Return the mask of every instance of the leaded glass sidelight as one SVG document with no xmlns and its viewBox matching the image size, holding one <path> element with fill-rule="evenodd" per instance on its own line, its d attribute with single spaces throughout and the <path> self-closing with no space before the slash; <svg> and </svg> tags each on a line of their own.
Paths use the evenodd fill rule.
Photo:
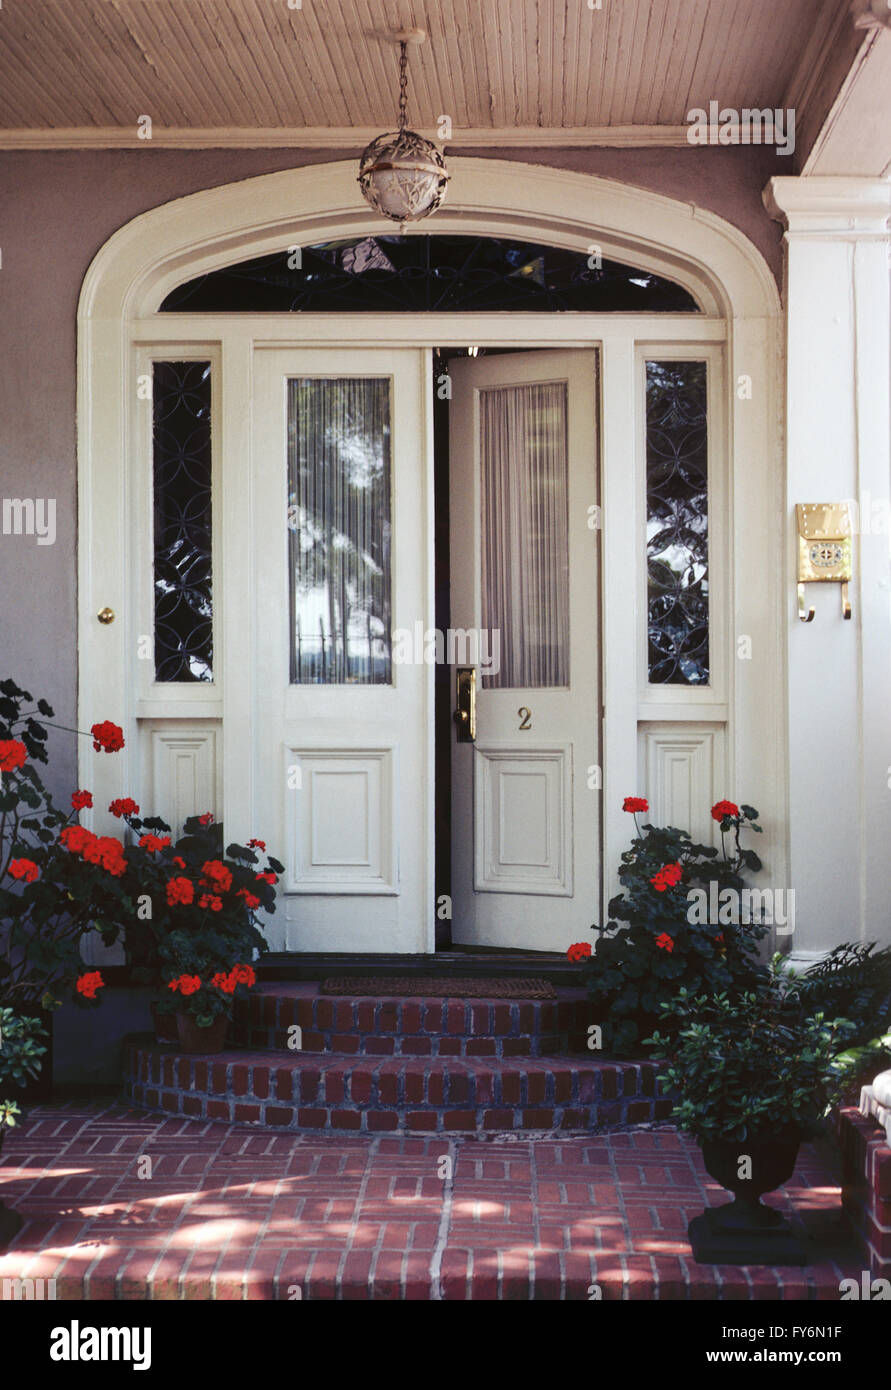
<svg viewBox="0 0 891 1390">
<path fill-rule="evenodd" d="M 211 363 L 204 361 L 156 361 L 153 365 L 153 556 L 155 681 L 161 682 L 192 682 L 213 680 L 212 543 Z"/>
<path fill-rule="evenodd" d="M 567 686 L 569 682 L 569 612 L 567 394 L 565 381 L 501 387 L 480 391 L 482 518 L 482 625 L 492 652 L 498 642 L 500 670 L 482 677 L 486 687 L 523 689 Z"/>
<path fill-rule="evenodd" d="M 288 381 L 288 501 L 291 645 L 291 683 L 358 684 L 388 684 L 391 679 L 391 640 L 390 379 L 296 378 Z"/>
<path fill-rule="evenodd" d="M 646 362 L 647 557 L 648 585 L 648 651 L 649 679 L 652 684 L 701 685 L 709 682 L 708 515 L 707 367 L 704 361 L 667 360 Z"/>
</svg>

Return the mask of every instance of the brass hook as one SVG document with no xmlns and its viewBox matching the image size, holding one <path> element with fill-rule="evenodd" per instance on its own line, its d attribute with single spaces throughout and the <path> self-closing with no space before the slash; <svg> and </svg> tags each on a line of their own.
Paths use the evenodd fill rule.
<svg viewBox="0 0 891 1390">
<path fill-rule="evenodd" d="M 808 611 L 806 611 L 804 590 L 804 583 L 799 583 L 797 587 L 798 591 L 798 614 L 800 621 L 808 623 L 814 620 L 815 616 L 815 609 L 812 605 Z"/>
<path fill-rule="evenodd" d="M 841 585 L 842 611 L 844 620 L 850 620 L 852 615 L 851 604 L 849 598 L 847 581 L 843 581 Z"/>
</svg>

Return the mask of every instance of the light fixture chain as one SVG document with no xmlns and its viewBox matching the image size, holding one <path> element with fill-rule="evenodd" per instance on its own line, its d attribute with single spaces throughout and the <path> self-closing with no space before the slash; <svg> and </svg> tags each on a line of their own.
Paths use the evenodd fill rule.
<svg viewBox="0 0 891 1390">
<path fill-rule="evenodd" d="M 402 131 L 407 126 L 407 45 L 406 41 L 400 41 L 400 86 L 399 109 L 399 130 Z"/>
</svg>

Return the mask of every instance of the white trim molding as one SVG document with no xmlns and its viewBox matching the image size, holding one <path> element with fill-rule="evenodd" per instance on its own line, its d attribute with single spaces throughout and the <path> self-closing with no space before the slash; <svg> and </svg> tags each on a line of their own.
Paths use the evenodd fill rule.
<svg viewBox="0 0 891 1390">
<path fill-rule="evenodd" d="M 644 619 L 646 600 L 629 581 L 629 538 L 637 533 L 640 501 L 628 484 L 643 468 L 640 438 L 629 423 L 636 419 L 639 352 L 717 344 L 723 365 L 715 421 L 726 472 L 723 597 L 727 687 L 696 703 L 696 719 L 725 726 L 727 781 L 720 794 L 744 796 L 759 806 L 765 824 L 764 857 L 774 881 L 786 883 L 787 821 L 783 557 L 775 539 L 784 500 L 781 466 L 781 304 L 776 282 L 758 249 L 735 227 L 702 208 L 606 179 L 502 159 L 450 157 L 451 180 L 447 202 L 434 218 L 407 233 L 510 237 L 589 252 L 593 243 L 605 257 L 649 269 L 685 285 L 702 309 L 699 315 L 392 315 L 386 324 L 377 316 L 159 314 L 159 306 L 173 287 L 219 267 L 300 245 L 394 230 L 360 199 L 353 159 L 270 174 L 199 192 L 152 209 L 120 228 L 98 252 L 85 277 L 78 310 L 79 602 L 79 708 L 88 725 L 96 709 L 135 735 L 140 698 L 132 678 L 135 631 L 131 617 L 133 542 L 141 451 L 135 380 L 140 352 L 169 351 L 175 344 L 220 362 L 222 448 L 243 473 L 250 468 L 249 394 L 255 361 L 265 346 L 375 345 L 523 344 L 600 347 L 602 354 L 603 653 L 604 899 L 616 890 L 612 875 L 628 842 L 629 820 L 621 811 L 623 796 L 640 792 L 639 725 L 690 719 L 679 701 L 638 710 L 636 624 Z M 226 675 L 242 658 L 232 642 L 222 671 L 224 803 L 237 839 L 239 807 L 252 805 L 252 698 L 234 694 Z M 80 784 L 93 786 L 97 807 L 132 790 L 138 769 L 128 747 L 118 759 L 97 761 L 83 748 Z M 251 600 L 223 582 L 227 631 L 249 630 Z M 222 521 L 224 551 L 250 523 L 241 499 L 230 490 Z M 739 632 L 751 637 L 752 660 L 732 661 Z M 167 718 L 210 717 L 211 709 L 186 709 L 172 702 Z M 163 719 L 164 690 L 152 689 L 151 716 Z M 107 604 L 121 620 L 103 627 L 95 616 Z M 645 693 L 649 707 L 660 697 L 651 689 Z"/>
<path fill-rule="evenodd" d="M 604 257 L 660 271 L 687 287 L 706 313 L 747 318 L 768 317 L 780 311 L 776 285 L 766 262 L 751 242 L 728 222 L 695 206 L 606 179 L 513 161 L 457 157 L 449 160 L 452 177 L 446 204 L 436 213 L 436 230 L 442 233 L 512 236 L 583 250 L 596 243 Z M 180 282 L 249 256 L 258 256 L 297 244 L 367 232 L 392 232 L 392 223 L 371 214 L 358 193 L 354 160 L 269 174 L 192 194 L 141 214 L 116 232 L 98 253 L 84 279 L 78 322 L 120 314 L 140 318 L 154 314 L 167 293 Z M 432 223 L 419 223 L 407 233 L 425 235 Z"/>
<path fill-rule="evenodd" d="M 153 126 L 151 141 L 139 137 L 136 125 L 124 127 L 7 128 L 0 131 L 0 150 L 145 149 L 232 149 L 353 150 L 356 155 L 380 133 L 380 127 L 220 127 L 205 128 Z M 529 126 L 456 128 L 443 148 L 536 149 L 605 147 L 610 148 L 680 147 L 689 145 L 689 124 L 679 125 L 637 125 L 554 127 Z M 418 132 L 438 142 L 436 129 Z"/>
<path fill-rule="evenodd" d="M 772 179 L 764 193 L 766 207 L 786 225 L 787 368 L 786 373 L 785 619 L 788 654 L 788 700 L 790 788 L 790 885 L 795 891 L 797 921 L 807 924 L 808 940 L 794 942 L 797 955 L 848 940 L 891 940 L 891 890 L 888 708 L 891 704 L 891 567 L 887 521 L 891 500 L 888 394 L 891 371 L 888 259 L 891 186 L 881 180 L 844 177 L 781 177 Z M 801 624 L 796 613 L 797 543 L 794 508 L 798 502 L 855 500 L 863 523 L 854 527 L 851 621 L 843 621 L 837 585 L 811 585 L 809 601 L 817 608 L 814 623 Z M 887 519 L 882 528 L 871 525 L 876 511 Z"/>
<path fill-rule="evenodd" d="M 791 236 L 828 237 L 834 239 L 888 239 L 888 220 L 891 215 L 891 182 L 875 178 L 812 176 L 778 176 L 771 179 L 764 190 L 763 202 L 770 215 L 785 225 L 787 242 Z"/>
</svg>

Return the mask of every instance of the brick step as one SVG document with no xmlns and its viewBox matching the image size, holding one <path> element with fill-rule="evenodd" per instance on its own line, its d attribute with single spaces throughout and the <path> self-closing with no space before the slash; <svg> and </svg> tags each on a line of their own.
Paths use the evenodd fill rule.
<svg viewBox="0 0 891 1390">
<path fill-rule="evenodd" d="M 371 1133 L 396 1132 L 588 1131 L 593 1127 L 634 1124 L 667 1118 L 670 1102 L 657 1096 L 655 1063 L 534 1057 L 509 1059 L 479 1057 L 363 1058 L 334 1054 L 291 1054 L 287 1060 L 257 1050 L 229 1049 L 215 1056 L 187 1056 L 138 1034 L 125 1046 L 125 1095 L 137 1107 L 172 1115 L 289 1130 L 327 1130 Z"/>
<path fill-rule="evenodd" d="M 518 976 L 543 978 L 556 985 L 576 987 L 579 979 L 578 967 L 567 960 L 565 953 L 455 947 L 449 950 L 417 954 L 372 952 L 366 953 L 266 952 L 257 965 L 258 977 L 264 981 L 320 981 L 333 976 L 378 976 L 382 975 L 491 978 L 505 978 Z"/>
<path fill-rule="evenodd" d="M 587 1051 L 587 1027 L 593 1016 L 590 1003 L 582 989 L 558 988 L 556 1001 L 406 997 L 321 996 L 316 982 L 260 984 L 248 999 L 236 1001 L 230 1039 L 237 1046 L 293 1055 L 293 1051 L 368 1056 L 438 1057 L 454 1056 L 481 1057 L 557 1056 L 564 1053 Z"/>
</svg>

